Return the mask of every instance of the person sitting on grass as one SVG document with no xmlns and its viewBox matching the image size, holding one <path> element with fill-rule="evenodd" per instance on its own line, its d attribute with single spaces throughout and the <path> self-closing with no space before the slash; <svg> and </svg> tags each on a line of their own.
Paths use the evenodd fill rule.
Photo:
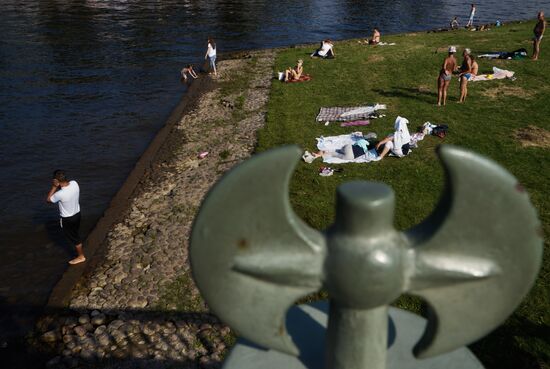
<svg viewBox="0 0 550 369">
<path fill-rule="evenodd" d="M 285 82 L 299 80 L 303 73 L 303 60 L 299 59 L 297 62 L 297 65 L 293 68 L 289 68 L 285 71 L 284 80 Z"/>
<path fill-rule="evenodd" d="M 448 55 L 445 59 L 439 74 L 437 82 L 438 84 L 438 95 L 437 106 L 446 105 L 447 91 L 452 77 L 452 73 L 457 69 L 456 60 L 454 56 L 456 52 L 456 47 L 450 46 L 448 50 Z"/>
<path fill-rule="evenodd" d="M 368 43 L 371 45 L 376 45 L 380 43 L 381 34 L 380 33 L 378 28 L 376 26 L 373 31 L 373 35 L 371 39 L 370 39 Z"/>
<path fill-rule="evenodd" d="M 474 79 L 478 72 L 479 68 L 478 64 L 475 59 L 474 55 L 468 54 L 469 62 L 469 69 L 461 72 L 459 75 L 460 83 L 460 98 L 458 102 L 461 103 L 465 102 L 467 94 L 467 88 L 468 82 Z"/>
<path fill-rule="evenodd" d="M 194 70 L 192 65 L 190 64 L 189 64 L 181 70 L 182 83 L 183 82 L 187 82 L 188 79 L 187 74 L 188 74 L 195 79 L 199 77 L 198 76 Z"/>
<path fill-rule="evenodd" d="M 452 20 L 451 19 L 450 26 L 451 30 L 454 30 L 459 28 L 459 23 L 456 15 Z"/>
<path fill-rule="evenodd" d="M 391 151 L 392 154 L 398 157 L 402 157 L 408 155 L 410 149 L 410 145 L 411 137 L 407 126 L 409 122 L 406 118 L 400 117 L 398 116 L 395 122 L 394 126 L 395 132 L 377 143 L 375 147 L 377 151 L 383 146 L 382 152 L 379 155 L 375 160 L 381 160 Z"/>
<path fill-rule="evenodd" d="M 335 57 L 335 54 L 333 49 L 334 45 L 330 39 L 327 39 L 322 41 L 320 47 L 313 53 L 312 53 L 310 57 L 318 57 L 327 59 L 331 59 Z"/>
</svg>

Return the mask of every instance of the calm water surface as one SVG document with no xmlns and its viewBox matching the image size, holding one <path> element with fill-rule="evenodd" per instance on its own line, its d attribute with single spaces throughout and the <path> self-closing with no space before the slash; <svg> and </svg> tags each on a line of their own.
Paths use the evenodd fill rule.
<svg viewBox="0 0 550 369">
<path fill-rule="evenodd" d="M 85 234 L 101 215 L 139 157 L 185 91 L 179 81 L 179 71 L 185 62 L 200 62 L 205 50 L 205 39 L 211 34 L 217 41 L 219 51 L 274 47 L 306 42 L 317 42 L 324 38 L 341 39 L 364 36 L 375 26 L 379 26 L 383 33 L 423 30 L 447 25 L 452 16 L 457 15 L 464 25 L 469 11 L 469 2 L 448 0 L 436 1 L 352 1 L 315 0 L 245 1 L 196 1 L 186 0 L 140 1 L 45 0 L 41 1 L 0 1 L 0 190 L 3 195 L 0 216 L 0 304 L 39 306 L 45 302 L 51 288 L 59 278 L 72 254 L 59 233 L 56 207 L 46 204 L 45 196 L 50 187 L 51 171 L 64 167 L 80 184 Z M 489 22 L 534 18 L 538 9 L 550 10 L 549 1 L 484 0 L 477 10 L 477 22 Z"/>
</svg>

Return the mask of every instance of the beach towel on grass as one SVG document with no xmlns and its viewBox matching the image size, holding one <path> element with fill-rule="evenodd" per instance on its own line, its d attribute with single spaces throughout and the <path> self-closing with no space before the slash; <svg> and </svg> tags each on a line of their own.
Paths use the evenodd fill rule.
<svg viewBox="0 0 550 369">
<path fill-rule="evenodd" d="M 489 52 L 479 55 L 478 54 L 478 58 L 497 59 L 507 59 L 520 60 L 525 59 L 528 55 L 528 51 L 524 48 L 523 48 L 510 52 Z"/>
<path fill-rule="evenodd" d="M 510 71 L 501 69 L 496 67 L 493 67 L 493 74 L 483 74 L 475 76 L 472 81 L 487 81 L 499 79 L 511 78 L 514 76 L 515 72 Z"/>
<path fill-rule="evenodd" d="M 342 127 L 355 126 L 362 126 L 370 124 L 370 121 L 368 120 L 358 120 L 356 121 L 343 122 L 339 125 Z"/>
<path fill-rule="evenodd" d="M 285 82 L 288 83 L 293 83 L 309 81 L 313 78 L 309 75 L 307 74 L 303 74 L 298 80 L 289 80 Z"/>
<path fill-rule="evenodd" d="M 329 121 L 350 121 L 359 120 L 367 118 L 376 111 L 386 109 L 386 105 L 377 104 L 373 106 L 347 107 L 331 107 L 321 108 L 316 120 L 320 122 Z"/>
<path fill-rule="evenodd" d="M 346 134 L 344 135 L 324 137 L 317 138 L 317 148 L 322 151 L 333 152 L 339 151 L 346 145 L 356 143 L 354 142 L 363 136 L 355 134 Z M 352 160 L 347 160 L 334 157 L 329 154 L 323 156 L 323 162 L 332 164 L 353 163 L 368 163 L 378 156 L 374 147 L 364 155 L 358 157 Z"/>
</svg>

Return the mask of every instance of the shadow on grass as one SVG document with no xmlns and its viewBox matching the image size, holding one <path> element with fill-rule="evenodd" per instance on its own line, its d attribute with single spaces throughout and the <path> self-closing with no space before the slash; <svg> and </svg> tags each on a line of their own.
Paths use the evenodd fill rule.
<svg viewBox="0 0 550 369">
<path fill-rule="evenodd" d="M 435 93 L 430 91 L 417 88 L 393 87 L 387 90 L 379 89 L 373 89 L 374 92 L 386 97 L 402 98 L 411 99 L 431 104 L 435 104 L 437 97 Z"/>
</svg>

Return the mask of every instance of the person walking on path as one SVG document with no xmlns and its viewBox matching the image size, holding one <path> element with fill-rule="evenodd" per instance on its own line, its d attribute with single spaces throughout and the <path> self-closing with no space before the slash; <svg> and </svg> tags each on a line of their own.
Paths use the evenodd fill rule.
<svg viewBox="0 0 550 369">
<path fill-rule="evenodd" d="M 447 91 L 451 80 L 452 74 L 457 68 L 457 64 L 454 55 L 456 52 L 456 47 L 450 46 L 448 50 L 448 55 L 444 61 L 438 77 L 438 95 L 437 106 L 446 105 Z"/>
<path fill-rule="evenodd" d="M 63 232 L 66 237 L 75 247 L 78 256 L 68 262 L 72 265 L 81 263 L 86 260 L 83 250 L 82 242 L 79 233 L 80 222 L 81 218 L 79 200 L 79 185 L 75 180 L 68 181 L 64 171 L 60 170 L 55 170 L 53 174 L 52 186 L 47 196 L 47 202 L 58 204 L 60 215 L 61 216 L 60 223 Z"/>
<path fill-rule="evenodd" d="M 534 32 L 533 45 L 533 54 L 532 59 L 537 61 L 540 53 L 540 44 L 544 34 L 546 27 L 546 22 L 544 16 L 544 12 L 540 10 L 537 17 L 538 19 L 533 31 Z"/>
<path fill-rule="evenodd" d="M 212 71 L 213 70 L 214 71 L 214 75 L 217 76 L 216 63 L 215 65 L 216 57 L 216 46 L 215 42 L 213 38 L 208 38 L 208 42 L 207 51 L 205 56 L 205 60 L 208 58 L 210 70 Z"/>
<path fill-rule="evenodd" d="M 472 3 L 471 6 L 470 14 L 468 22 L 466 26 L 467 27 L 471 27 L 473 26 L 473 22 L 476 10 L 476 8 L 475 4 Z"/>
</svg>

